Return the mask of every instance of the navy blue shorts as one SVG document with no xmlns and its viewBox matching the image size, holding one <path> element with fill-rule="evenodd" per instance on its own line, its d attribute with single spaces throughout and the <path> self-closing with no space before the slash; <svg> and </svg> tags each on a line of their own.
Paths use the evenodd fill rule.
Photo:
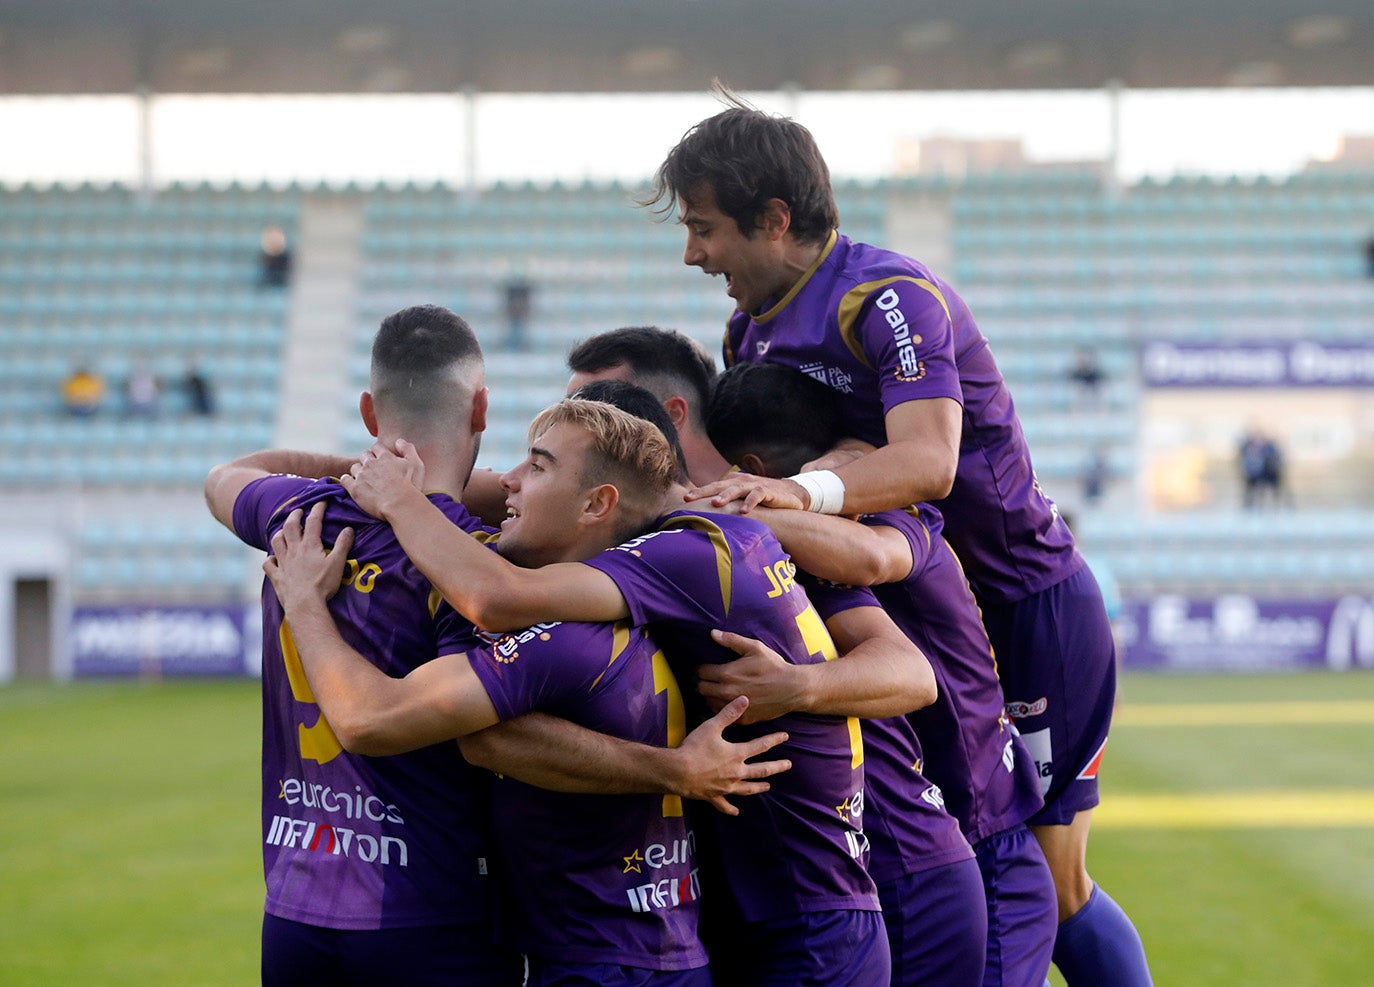
<svg viewBox="0 0 1374 987">
<path fill-rule="evenodd" d="M 744 987 L 887 987 L 891 981 L 889 950 L 880 911 L 837 910 L 801 914 L 783 920 L 742 924 L 732 942 L 737 946 L 724 953 L 713 951 L 712 966 L 716 984 Z"/>
<path fill-rule="evenodd" d="M 983 605 L 983 621 L 994 649 L 1008 712 L 1039 772 L 1045 806 L 1027 822 L 1031 825 L 1069 825 L 1077 813 L 1099 804 L 1098 768 L 1108 737 L 1116 689 L 1115 647 L 1100 588 L 1087 566 L 1065 580 L 1016 604 Z"/>
<path fill-rule="evenodd" d="M 986 959 L 987 917 L 982 878 L 975 859 L 965 859 L 878 885 L 891 956 L 891 984 L 895 987 L 926 985 L 933 987 L 971 987 L 981 983 Z"/>
<path fill-rule="evenodd" d="M 611 964 L 578 963 L 549 963 L 531 960 L 527 987 L 712 987 L 713 981 L 708 967 L 679 971 L 663 971 Z"/>
<path fill-rule="evenodd" d="M 1042 987 L 1046 981 L 1058 928 L 1057 898 L 1052 876 L 1039 844 L 1024 824 L 981 840 L 974 847 L 978 866 L 981 872 L 987 905 L 987 963 L 983 981 L 984 987 Z"/>
<path fill-rule="evenodd" d="M 361 931 L 328 929 L 266 915 L 262 926 L 262 987 L 376 987 L 381 984 L 402 984 L 418 987 L 521 987 L 525 966 L 520 955 L 493 946 L 490 928 L 455 925 L 437 925 Z"/>
</svg>

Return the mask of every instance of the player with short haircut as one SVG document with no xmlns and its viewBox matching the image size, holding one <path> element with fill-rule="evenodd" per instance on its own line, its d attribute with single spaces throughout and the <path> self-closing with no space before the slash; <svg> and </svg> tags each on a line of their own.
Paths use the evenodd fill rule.
<svg viewBox="0 0 1374 987">
<path fill-rule="evenodd" d="M 434 744 L 394 758 L 361 757 L 344 749 L 304 677 L 295 641 L 271 585 L 263 583 L 262 833 L 266 895 L 262 940 L 262 980 L 267 986 L 321 982 L 498 985 L 520 984 L 520 957 L 497 946 L 492 918 L 485 784 L 452 744 Z M 471 623 L 451 612 L 436 613 L 430 604 L 432 586 L 410 563 L 388 527 L 358 510 L 338 481 L 321 478 L 348 471 L 350 459 L 273 449 L 214 467 L 206 478 L 206 499 L 214 516 L 249 544 L 264 551 L 293 509 L 329 504 L 325 538 L 333 543 L 346 525 L 357 532 L 343 590 L 330 606 L 348 642 L 385 674 L 404 675 L 423 663 L 469 646 Z M 386 440 L 412 435 L 430 463 L 431 505 L 454 531 L 475 531 L 479 525 L 456 500 L 473 465 L 487 407 L 482 354 L 471 328 L 453 312 L 434 306 L 418 306 L 384 319 L 373 342 L 370 387 L 360 398 L 360 413 L 370 432 Z"/>
<path fill-rule="evenodd" d="M 892 960 L 892 985 L 981 982 L 987 959 L 988 908 L 978 868 L 956 821 L 945 811 L 942 791 L 923 777 L 921 746 L 912 723 L 901 717 L 861 720 L 865 752 L 865 831 L 871 845 L 867 867 L 878 888 Z M 741 694 L 765 708 L 788 708 L 783 698 L 796 692 L 787 680 L 788 665 L 761 665 L 754 658 L 699 670 L 702 693 L 722 704 Z M 648 391 L 615 377 L 583 384 L 576 395 L 597 394 L 666 428 L 674 423 Z M 848 609 L 879 604 L 869 592 L 819 584 L 806 573 L 799 573 L 818 612 L 829 622 Z M 766 413 L 755 405 L 750 418 L 771 432 L 768 422 L 778 414 L 791 418 L 792 428 L 811 419 L 803 402 L 789 402 Z M 838 438 L 839 427 L 827 395 L 821 406 L 821 429 L 825 435 L 826 410 Z M 684 431 L 704 415 L 698 412 L 678 417 Z M 704 435 L 697 449 L 709 449 L 713 458 L 721 455 Z M 817 711 L 846 713 L 842 705 Z M 613 360 L 617 351 L 608 349 L 606 357 Z"/>
<path fill-rule="evenodd" d="M 695 469 L 694 481 L 704 483 L 722 477 L 729 466 L 715 452 L 705 437 L 704 414 L 717 371 L 713 359 L 699 343 L 679 331 L 652 326 L 623 327 L 598 334 L 576 345 L 566 358 L 571 375 L 568 387 L 569 395 L 594 380 L 625 379 L 649 391 L 666 409 L 682 444 L 689 473 Z"/>
<path fill-rule="evenodd" d="M 347 748 L 383 755 L 470 734 L 539 708 L 615 736 L 663 747 L 682 743 L 686 729 L 682 697 L 662 654 L 644 631 L 625 622 L 614 624 L 547 623 L 510 633 L 471 637 L 466 653 L 449 653 L 398 677 L 389 676 L 348 645 L 325 602 L 343 574 L 352 528 L 342 530 L 332 552 L 320 540 L 324 504 L 314 506 L 302 527 L 298 508 L 272 537 L 273 556 L 264 565 L 293 629 L 302 668 L 322 708 Z M 504 937 L 527 956 L 533 987 L 595 983 L 645 987 L 704 987 L 711 983 L 706 954 L 696 932 L 701 887 L 696 865 L 695 838 L 677 796 L 558 794 L 503 777 L 493 784 L 494 840 L 506 870 Z M 678 470 L 668 443 L 653 426 L 597 401 L 566 402 L 541 414 L 531 427 L 531 455 L 505 478 L 528 523 L 493 539 L 502 553 L 524 566 L 579 558 L 629 525 L 641 528 L 655 516 L 659 500 Z M 748 749 L 751 757 L 776 741 L 767 737 Z"/>
<path fill-rule="evenodd" d="M 1041 772 L 1046 806 L 1031 822 L 1054 875 L 1060 922 L 1055 961 L 1071 984 L 1148 984 L 1151 976 L 1139 936 L 1126 914 L 1093 882 L 1086 869 L 1086 846 L 1115 693 L 1114 644 L 1099 588 L 1054 505 L 1039 486 L 1014 405 L 986 341 L 963 299 L 930 269 L 908 257 L 840 235 L 827 170 L 809 130 L 789 119 L 765 114 L 726 94 L 732 106 L 690 128 L 657 172 L 653 201 L 678 210 L 686 232 L 685 263 L 724 278 L 735 304 L 724 342 L 725 363 L 775 361 L 815 376 L 836 391 L 849 434 L 875 448 L 872 452 L 833 454 L 786 479 L 737 475 L 693 492 L 721 504 L 742 497 L 745 511 L 758 504 L 839 513 L 873 512 L 933 501 L 946 518 L 946 536 L 963 562 L 998 659 L 1007 706 Z"/>
<path fill-rule="evenodd" d="M 787 732 L 789 739 L 779 750 L 794 766 L 731 818 L 713 818 L 712 832 L 740 919 L 734 930 L 749 952 L 728 957 L 740 982 L 778 984 L 885 984 L 891 976 L 875 886 L 863 866 L 864 749 L 855 715 L 897 715 L 931 701 L 930 678 L 922 657 L 875 606 L 849 610 L 832 625 L 850 656 L 834 663 L 835 643 L 794 577 L 794 569 L 767 528 L 749 519 L 674 511 L 658 519 L 655 528 L 586 559 L 584 564 L 517 569 L 449 535 L 406 477 L 423 466 L 404 445 L 402 458 L 374 446 L 373 455 L 354 468 L 349 489 L 392 525 L 418 565 L 433 576 L 448 600 L 482 626 L 495 630 L 551 619 L 632 620 L 648 626 L 681 676 L 700 666 L 736 660 L 737 638 L 715 638 L 717 628 L 755 638 L 798 667 L 803 704 L 824 702 L 836 693 L 862 693 L 848 717 L 792 711 L 767 724 Z M 546 529 L 522 496 L 521 485 L 506 478 L 510 516 L 501 528 L 504 541 Z M 703 700 L 688 693 L 685 701 L 693 721 L 710 714 Z M 756 724 L 734 731 L 743 740 L 765 727 Z M 679 503 L 685 488 L 673 487 L 664 500 Z M 963 843 L 951 819 L 952 836 Z"/>
<path fill-rule="evenodd" d="M 994 655 L 959 563 L 941 535 L 942 518 L 929 504 L 860 516 L 857 522 L 804 512 L 757 509 L 752 514 L 770 524 L 799 565 L 830 581 L 871 586 L 880 604 L 930 659 L 940 688 L 935 703 L 908 715 L 925 751 L 921 769 L 940 789 L 979 858 L 987 907 L 988 945 L 984 985 L 1041 987 L 1049 967 L 1057 923 L 1053 884 L 1044 856 L 1024 824 L 1042 805 L 1035 766 L 1006 716 Z M 832 389 L 789 366 L 762 363 L 736 365 L 718 378 L 707 420 L 708 432 L 727 457 L 760 476 L 782 476 L 826 452 L 846 437 Z"/>
</svg>

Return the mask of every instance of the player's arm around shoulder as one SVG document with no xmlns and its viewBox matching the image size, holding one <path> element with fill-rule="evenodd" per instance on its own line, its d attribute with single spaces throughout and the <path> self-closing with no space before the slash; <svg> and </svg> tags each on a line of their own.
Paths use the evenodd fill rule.
<svg viewBox="0 0 1374 987">
<path fill-rule="evenodd" d="M 332 549 L 326 550 L 319 537 L 325 505 L 316 504 L 301 524 L 301 510 L 293 511 L 271 542 L 272 553 L 263 566 L 283 607 L 286 624 L 316 703 L 342 746 L 349 752 L 376 756 L 403 753 L 492 725 L 498 719 L 494 708 L 465 654 L 447 655 L 423 664 L 404 678 L 390 677 L 344 640 L 326 603 L 338 589 L 352 540 L 351 529 L 344 529 Z"/>
</svg>

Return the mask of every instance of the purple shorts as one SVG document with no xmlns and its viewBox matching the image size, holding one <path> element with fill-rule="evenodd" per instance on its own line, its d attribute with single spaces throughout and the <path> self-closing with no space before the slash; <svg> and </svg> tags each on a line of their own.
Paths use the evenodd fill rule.
<svg viewBox="0 0 1374 987">
<path fill-rule="evenodd" d="M 527 987 L 713 987 L 709 967 L 678 971 L 662 971 L 622 965 L 586 963 L 547 963 L 531 960 Z"/>
<path fill-rule="evenodd" d="M 888 987 L 891 980 L 888 946 L 881 912 L 845 909 L 801 914 L 787 919 L 743 924 L 733 941 L 739 946 L 725 953 L 713 952 L 712 970 L 717 985 L 738 985 L 742 987 Z"/>
<path fill-rule="evenodd" d="M 521 956 L 494 946 L 489 926 L 438 925 L 355 931 L 330 929 L 283 919 L 269 914 L 263 917 L 261 979 L 263 987 L 299 987 L 310 984 L 328 984 L 332 987 L 369 987 L 389 983 L 434 987 L 520 987 L 525 972 Z"/>
<path fill-rule="evenodd" d="M 1051 873 L 1038 843 L 1025 825 L 1019 825 L 979 841 L 974 848 L 984 887 L 987 905 L 987 961 L 982 982 L 985 987 L 1041 987 L 1046 981 L 1058 927 L 1057 899 Z"/>
<path fill-rule="evenodd" d="M 1015 604 L 983 605 L 983 620 L 995 653 L 1008 712 L 1038 770 L 1045 806 L 1027 821 L 1028 825 L 1068 825 L 1077 813 L 1099 804 L 1098 769 L 1107 740 L 1115 697 L 1116 679 L 1115 647 L 1100 588 L 1087 566 L 1068 578 Z"/>
<path fill-rule="evenodd" d="M 981 983 L 986 960 L 988 910 L 985 902 L 982 877 L 975 859 L 966 859 L 880 884 L 879 891 L 891 955 L 891 985 L 929 985 L 933 987 L 970 987 Z"/>
</svg>

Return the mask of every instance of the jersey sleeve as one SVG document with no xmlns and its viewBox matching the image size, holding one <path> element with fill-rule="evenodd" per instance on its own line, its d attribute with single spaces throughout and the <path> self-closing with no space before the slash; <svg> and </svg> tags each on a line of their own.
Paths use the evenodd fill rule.
<svg viewBox="0 0 1374 987">
<path fill-rule="evenodd" d="M 907 579 L 924 571 L 932 556 L 934 541 L 930 530 L 915 511 L 909 510 L 892 510 L 860 516 L 859 522 L 873 528 L 888 527 L 895 529 L 904 536 L 909 545 L 913 560 L 913 565 Z"/>
<path fill-rule="evenodd" d="M 235 532 L 244 542 L 263 551 L 270 551 L 270 532 L 272 519 L 289 511 L 293 502 L 301 498 L 320 481 L 287 474 L 274 474 L 254 480 L 245 486 L 235 501 L 232 518 Z"/>
<path fill-rule="evenodd" d="M 617 584 L 635 624 L 663 621 L 724 626 L 730 611 L 732 554 L 724 536 L 715 531 L 691 527 L 665 528 L 605 551 L 583 563 L 605 573 Z"/>
<path fill-rule="evenodd" d="M 880 396 L 885 414 L 904 402 L 941 397 L 951 398 L 962 404 L 962 392 L 956 362 L 950 307 L 939 286 L 927 279 L 908 274 L 862 284 L 844 296 L 838 310 L 841 333 L 847 344 L 877 371 Z"/>
<path fill-rule="evenodd" d="M 493 642 L 485 642 L 467 652 L 469 662 L 492 702 L 500 719 L 504 721 L 537 709 L 544 709 L 575 701 L 593 690 L 597 679 L 619 655 L 628 641 L 628 633 L 613 633 L 613 625 L 573 623 L 539 624 L 521 631 L 505 634 Z"/>
</svg>

